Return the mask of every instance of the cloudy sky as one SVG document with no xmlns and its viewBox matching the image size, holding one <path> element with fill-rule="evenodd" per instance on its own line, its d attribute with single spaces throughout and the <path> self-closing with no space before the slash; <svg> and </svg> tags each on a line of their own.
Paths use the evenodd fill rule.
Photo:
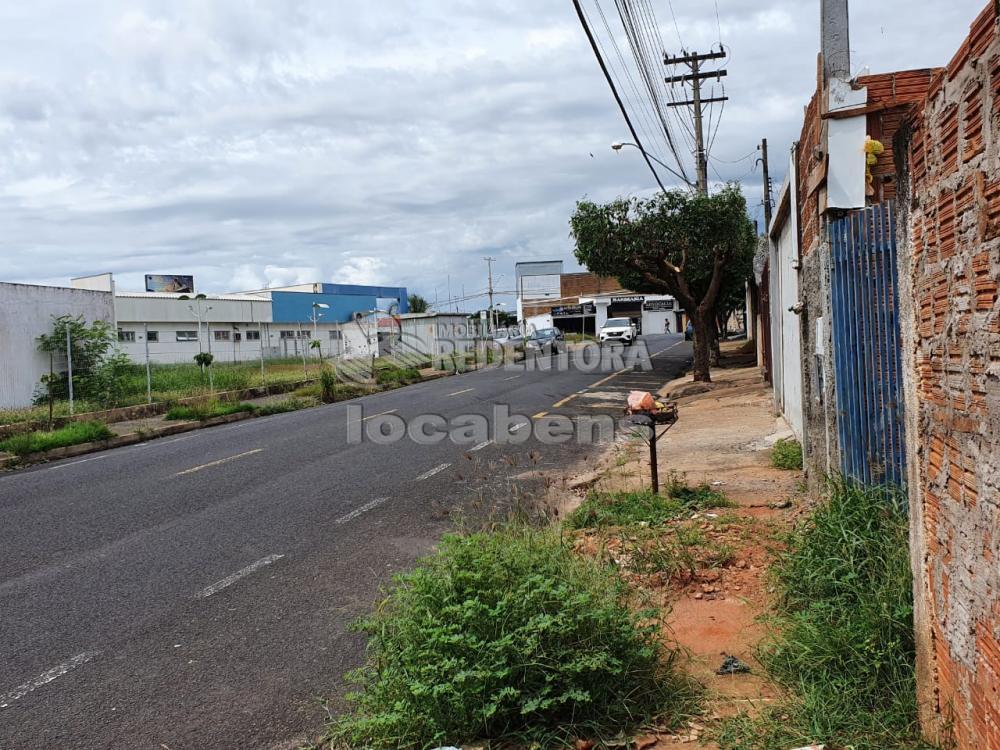
<svg viewBox="0 0 1000 750">
<path fill-rule="evenodd" d="M 69 277 L 112 270 L 123 289 L 141 289 L 143 273 L 193 273 L 201 291 L 233 291 L 311 281 L 404 285 L 432 299 L 453 295 L 478 293 L 486 287 L 486 255 L 496 256 L 497 289 L 512 289 L 516 260 L 563 258 L 573 267 L 567 221 L 576 200 L 649 192 L 653 183 L 637 151 L 608 148 L 628 135 L 568 0 L 387 0 L 382 2 L 335 0 L 177 0 L 81 3 L 34 0 L 0 5 L 0 280 L 64 285 Z M 727 105 L 714 147 L 712 177 L 743 180 L 751 204 L 759 212 L 760 178 L 752 154 L 761 136 L 769 138 L 775 180 L 779 185 L 815 79 L 819 0 L 718 0 L 720 24 L 707 0 L 672 0 L 676 28 L 666 0 L 653 0 L 665 45 L 705 50 L 721 36 L 730 51 Z M 984 0 L 882 0 L 876 13 L 855 2 L 851 44 L 853 68 L 879 71 L 946 64 Z"/>
</svg>

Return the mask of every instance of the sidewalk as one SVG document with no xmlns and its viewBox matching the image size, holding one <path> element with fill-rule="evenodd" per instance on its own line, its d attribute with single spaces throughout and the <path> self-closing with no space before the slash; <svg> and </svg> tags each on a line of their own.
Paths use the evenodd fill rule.
<svg viewBox="0 0 1000 750">
<path fill-rule="evenodd" d="M 734 354 L 739 350 L 734 341 L 723 349 L 729 356 L 720 368 L 712 368 L 713 384 L 694 384 L 689 376 L 666 384 L 658 396 L 679 403 L 679 420 L 658 443 L 658 464 L 661 486 L 667 484 L 673 471 L 692 486 L 704 483 L 724 492 L 736 507 L 697 513 L 680 524 L 702 531 L 709 544 L 733 550 L 727 562 L 714 567 L 703 567 L 687 580 L 629 574 L 625 576 L 648 591 L 666 620 L 664 637 L 687 653 L 687 670 L 707 687 L 705 722 L 694 722 L 685 733 L 651 735 L 638 745 L 650 750 L 703 741 L 704 723 L 772 700 L 775 696 L 754 657 L 754 649 L 765 633 L 758 619 L 769 610 L 770 594 L 766 573 L 774 548 L 778 546 L 777 533 L 788 526 L 800 494 L 801 474 L 770 467 L 770 448 L 777 439 L 791 435 L 783 421 L 774 417 L 770 388 L 762 379 L 757 368 Z M 586 486 L 605 493 L 649 488 L 648 451 L 645 444 L 632 438 L 616 445 L 602 460 L 598 470 L 587 477 Z M 752 674 L 723 676 L 714 674 L 726 655 L 734 655 L 751 666 Z"/>
</svg>

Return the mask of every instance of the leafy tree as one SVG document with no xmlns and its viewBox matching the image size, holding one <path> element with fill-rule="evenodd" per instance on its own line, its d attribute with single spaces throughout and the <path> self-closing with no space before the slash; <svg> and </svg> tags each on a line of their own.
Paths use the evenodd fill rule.
<svg viewBox="0 0 1000 750">
<path fill-rule="evenodd" d="M 98 320 L 88 324 L 82 316 L 52 316 L 52 332 L 37 337 L 37 347 L 39 351 L 47 353 L 52 357 L 67 362 L 67 341 L 71 341 L 74 396 L 80 399 L 101 400 L 107 386 L 105 367 L 114 349 L 115 336 L 111 325 L 106 321 Z M 53 398 L 60 399 L 68 398 L 68 369 L 43 378 L 35 397 L 36 403 L 44 403 L 49 397 L 50 389 Z"/>
<path fill-rule="evenodd" d="M 409 312 L 414 313 L 423 313 L 427 312 L 429 308 L 429 304 L 426 299 L 416 293 L 408 295 L 408 304 Z"/>
<path fill-rule="evenodd" d="M 668 191 L 651 198 L 621 198 L 604 205 L 585 200 L 579 202 L 571 221 L 571 234 L 576 243 L 575 256 L 593 273 L 617 277 L 624 286 L 637 292 L 670 294 L 680 301 L 690 318 L 695 332 L 693 373 L 696 381 L 710 382 L 711 349 L 716 337 L 716 312 L 721 293 L 727 285 L 741 286 L 750 272 L 756 240 L 753 226 L 747 214 L 745 200 L 738 186 L 729 185 L 712 196 L 682 190 Z"/>
</svg>

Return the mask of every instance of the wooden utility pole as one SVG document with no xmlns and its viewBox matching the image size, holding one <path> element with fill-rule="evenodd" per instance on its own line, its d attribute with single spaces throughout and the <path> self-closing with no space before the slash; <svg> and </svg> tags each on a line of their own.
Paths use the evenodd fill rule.
<svg viewBox="0 0 1000 750">
<path fill-rule="evenodd" d="M 765 223 L 764 234 L 767 235 L 770 230 L 770 226 L 772 215 L 771 190 L 768 165 L 768 151 L 767 140 L 765 137 L 760 144 L 761 156 L 760 161 L 762 165 L 764 200 L 764 213 Z"/>
<path fill-rule="evenodd" d="M 704 98 L 701 94 L 701 81 L 714 78 L 718 80 L 727 75 L 727 70 L 701 71 L 702 62 L 726 58 L 726 52 L 721 51 L 702 54 L 695 52 L 678 56 L 664 55 L 664 64 L 670 66 L 687 65 L 691 72 L 687 74 L 668 76 L 664 79 L 671 85 L 690 83 L 692 88 L 692 99 L 666 103 L 669 107 L 688 106 L 693 107 L 693 113 L 696 147 L 695 153 L 698 191 L 706 195 L 708 190 L 707 160 L 708 156 L 704 142 L 703 105 L 728 100 L 727 96 Z"/>
</svg>

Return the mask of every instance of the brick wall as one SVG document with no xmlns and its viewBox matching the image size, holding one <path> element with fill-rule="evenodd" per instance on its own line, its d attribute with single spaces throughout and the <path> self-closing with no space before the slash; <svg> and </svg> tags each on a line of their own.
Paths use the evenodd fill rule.
<svg viewBox="0 0 1000 750">
<path fill-rule="evenodd" d="M 973 23 L 971 33 L 946 70 L 934 74 L 925 102 L 917 105 L 894 147 L 907 153 L 901 171 L 901 295 L 907 387 L 907 429 L 912 459 L 909 471 L 918 646 L 918 679 L 924 727 L 931 734 L 951 730 L 958 749 L 1000 750 L 1000 302 L 1000 44 L 993 2 Z"/>
</svg>

